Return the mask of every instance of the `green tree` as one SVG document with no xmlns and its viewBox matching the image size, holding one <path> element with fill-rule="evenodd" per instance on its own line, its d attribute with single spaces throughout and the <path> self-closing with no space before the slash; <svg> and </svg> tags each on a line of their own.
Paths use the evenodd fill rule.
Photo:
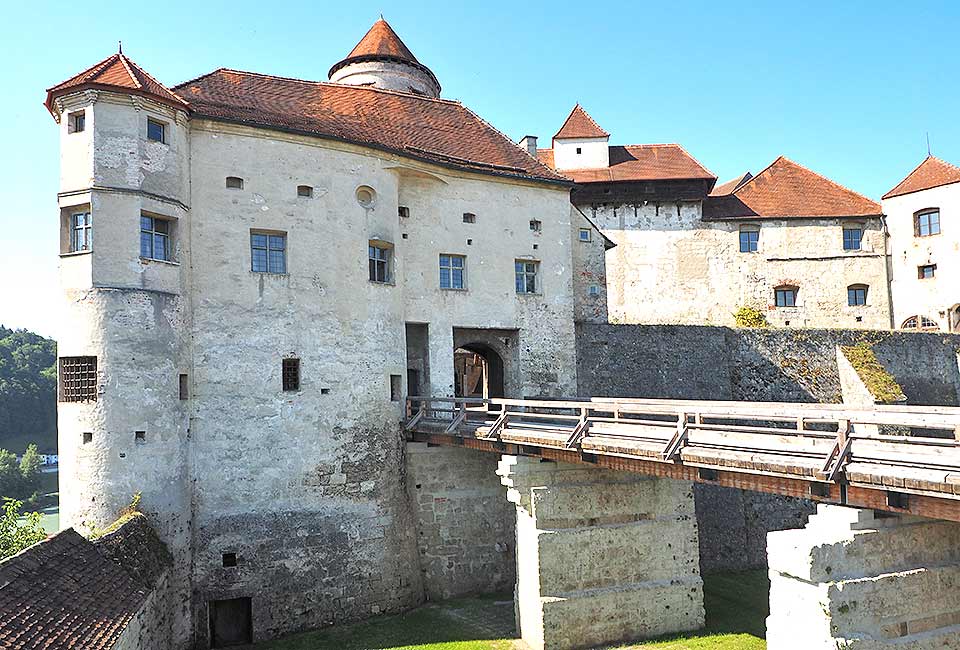
<svg viewBox="0 0 960 650">
<path fill-rule="evenodd" d="M 56 449 L 56 342 L 25 330 L 13 330 L 0 326 L 0 446 L 18 453 L 23 452 L 29 442 L 36 442 L 44 452 Z"/>
<path fill-rule="evenodd" d="M 20 494 L 22 489 L 22 476 L 16 455 L 4 449 L 0 448 L 0 498 L 8 497 L 12 498 Z"/>
<path fill-rule="evenodd" d="M 19 468 L 21 476 L 21 495 L 26 496 L 31 496 L 40 489 L 41 459 L 36 444 L 30 444 L 21 458 Z"/>
<path fill-rule="evenodd" d="M 0 518 L 0 560 L 15 554 L 47 537 L 42 525 L 40 513 L 36 512 L 27 513 L 23 522 L 19 521 L 19 514 L 23 502 L 6 498 Z"/>
</svg>

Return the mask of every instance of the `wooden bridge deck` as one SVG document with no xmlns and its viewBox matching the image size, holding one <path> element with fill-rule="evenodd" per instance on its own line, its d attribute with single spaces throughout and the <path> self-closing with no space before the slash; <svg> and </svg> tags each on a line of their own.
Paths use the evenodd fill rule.
<svg viewBox="0 0 960 650">
<path fill-rule="evenodd" d="M 867 410 L 828 404 L 594 398 L 589 401 L 574 401 L 409 397 L 404 426 L 408 439 L 438 445 L 460 446 L 493 453 L 530 456 L 707 483 L 886 511 L 960 521 L 960 408 L 928 406 L 877 406 Z"/>
</svg>

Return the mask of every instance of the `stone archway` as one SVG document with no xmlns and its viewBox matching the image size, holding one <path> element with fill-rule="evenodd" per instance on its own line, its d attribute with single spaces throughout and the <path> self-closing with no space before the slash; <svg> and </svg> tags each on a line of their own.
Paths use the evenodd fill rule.
<svg viewBox="0 0 960 650">
<path fill-rule="evenodd" d="M 505 397 L 504 384 L 504 365 L 503 360 L 498 353 L 489 346 L 482 343 L 469 343 L 458 347 L 454 350 L 455 392 L 456 397 L 478 397 L 482 398 Z"/>
</svg>

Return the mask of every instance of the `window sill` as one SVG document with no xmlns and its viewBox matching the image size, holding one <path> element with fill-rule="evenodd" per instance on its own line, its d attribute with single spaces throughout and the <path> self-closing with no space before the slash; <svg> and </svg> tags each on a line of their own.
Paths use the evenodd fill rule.
<svg viewBox="0 0 960 650">
<path fill-rule="evenodd" d="M 445 291 L 463 293 L 467 292 L 468 290 L 467 288 L 443 287 L 439 287 L 441 291 Z"/>
<path fill-rule="evenodd" d="M 376 286 L 395 287 L 396 285 L 395 281 L 381 282 L 383 281 L 368 280 L 368 284 Z"/>
<path fill-rule="evenodd" d="M 180 266 L 180 262 L 159 259 L 140 257 L 139 259 L 141 263 L 145 263 L 147 264 L 151 263 L 155 263 L 172 266 Z"/>
<path fill-rule="evenodd" d="M 287 272 L 279 273 L 278 272 L 258 271 L 250 270 L 251 275 L 259 276 L 285 277 L 291 275 Z"/>
<path fill-rule="evenodd" d="M 92 249 L 86 249 L 88 250 L 72 251 L 59 254 L 61 258 L 75 257 L 80 256 L 89 255 L 93 253 Z"/>
<path fill-rule="evenodd" d="M 515 296 L 521 297 L 534 298 L 538 298 L 543 296 L 543 292 L 522 292 L 524 293 L 517 292 Z"/>
</svg>

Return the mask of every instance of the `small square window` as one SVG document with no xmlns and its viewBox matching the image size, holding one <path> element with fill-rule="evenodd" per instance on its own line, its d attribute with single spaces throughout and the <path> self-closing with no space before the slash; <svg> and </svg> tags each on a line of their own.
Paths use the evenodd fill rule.
<svg viewBox="0 0 960 650">
<path fill-rule="evenodd" d="M 592 241 L 592 231 L 588 228 L 580 228 L 578 234 L 578 238 L 580 242 L 588 242 Z"/>
<path fill-rule="evenodd" d="M 740 253 L 753 253 L 758 251 L 759 233 L 759 228 L 750 226 L 744 226 L 740 228 L 739 237 Z"/>
<path fill-rule="evenodd" d="M 68 119 L 68 133 L 77 133 L 85 131 L 85 111 L 75 111 L 77 112 L 70 113 Z"/>
<path fill-rule="evenodd" d="M 929 265 L 923 265 L 918 267 L 918 279 L 931 279 L 935 277 L 937 268 L 937 264 L 931 264 Z"/>
<path fill-rule="evenodd" d="M 599 296 L 600 294 L 600 289 L 598 285 L 590 285 L 588 289 L 588 295 L 593 296 Z"/>
<path fill-rule="evenodd" d="M 82 435 L 82 442 L 83 444 L 87 444 L 92 442 L 93 434 L 92 432 L 83 432 Z"/>
<path fill-rule="evenodd" d="M 441 254 L 439 258 L 439 267 L 440 289 L 456 289 L 461 290 L 465 289 L 465 256 L 457 255 Z"/>
<path fill-rule="evenodd" d="M 577 147 L 576 150 L 576 154 L 578 154 L 578 155 L 582 153 L 582 149 L 581 147 Z"/>
<path fill-rule="evenodd" d="M 257 273 L 285 274 L 287 270 L 286 263 L 286 235 L 281 233 L 263 233 L 252 231 L 251 236 L 251 271 Z"/>
<path fill-rule="evenodd" d="M 865 285 L 852 285 L 848 287 L 848 306 L 865 306 L 866 304 L 867 293 L 868 287 Z"/>
<path fill-rule="evenodd" d="M 147 139 L 156 142 L 165 143 L 165 124 L 156 120 L 148 118 L 147 123 Z"/>
<path fill-rule="evenodd" d="M 795 307 L 796 305 L 797 288 L 779 288 L 775 290 L 775 303 L 777 307 Z"/>
<path fill-rule="evenodd" d="M 227 176 L 225 182 L 226 188 L 231 189 L 243 189 L 243 178 L 238 177 Z"/>
<path fill-rule="evenodd" d="M 542 221 L 533 219 L 535 220 L 530 220 L 529 225 L 530 230 L 534 232 L 541 232 L 542 228 Z"/>
<path fill-rule="evenodd" d="M 400 218 L 409 218 L 410 214 L 409 206 L 398 206 L 398 214 Z"/>
<path fill-rule="evenodd" d="M 222 554 L 222 566 L 228 568 L 236 567 L 238 562 L 237 554 L 234 552 L 226 552 Z"/>
<path fill-rule="evenodd" d="M 297 193 L 298 197 L 309 198 L 313 198 L 313 187 L 306 185 L 300 185 L 297 189 Z"/>
<path fill-rule="evenodd" d="M 146 435 L 146 431 L 135 431 L 135 442 L 139 444 L 145 443 Z"/>
<path fill-rule="evenodd" d="M 473 213 L 465 212 L 462 216 L 463 223 L 472 224 L 476 222 L 476 215 Z"/>
<path fill-rule="evenodd" d="M 297 391 L 300 387 L 300 359 L 296 358 L 286 358 L 282 360 L 282 387 L 283 391 Z"/>
</svg>

